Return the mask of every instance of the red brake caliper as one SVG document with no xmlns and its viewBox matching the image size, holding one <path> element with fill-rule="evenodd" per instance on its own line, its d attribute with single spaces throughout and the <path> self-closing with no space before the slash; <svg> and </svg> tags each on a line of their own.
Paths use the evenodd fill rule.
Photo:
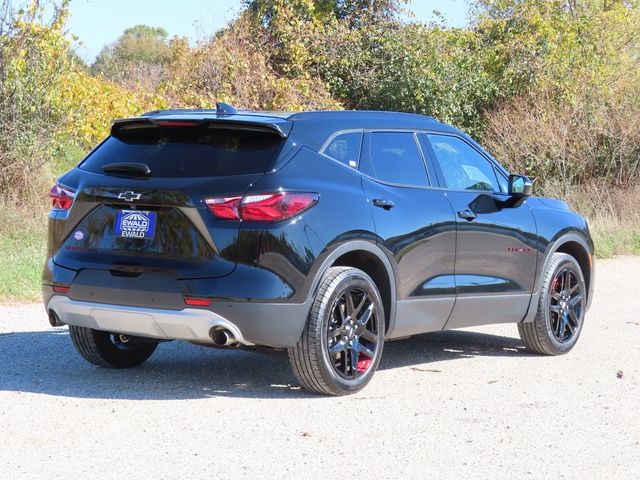
<svg viewBox="0 0 640 480">
<path fill-rule="evenodd" d="M 367 371 L 370 367 L 372 363 L 372 359 L 363 355 L 364 354 L 359 354 L 359 356 L 357 364 L 357 371 L 361 373 Z"/>
</svg>

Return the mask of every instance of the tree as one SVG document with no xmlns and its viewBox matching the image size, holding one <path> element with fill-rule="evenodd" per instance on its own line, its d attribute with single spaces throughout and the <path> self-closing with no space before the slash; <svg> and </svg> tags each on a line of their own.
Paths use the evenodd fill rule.
<svg viewBox="0 0 640 480">
<path fill-rule="evenodd" d="M 272 39 L 264 27 L 257 25 L 245 12 L 229 26 L 220 31 L 209 40 L 191 48 L 186 40 L 172 40 L 172 59 L 167 70 L 166 80 L 160 85 L 160 92 L 171 100 L 172 104 L 198 108 L 213 108 L 217 101 L 227 102 L 241 108 L 276 110 L 298 110 L 307 108 L 330 109 L 340 108 L 339 104 L 333 100 L 321 80 L 307 76 L 285 76 L 275 70 L 273 56 L 274 52 Z"/>
<path fill-rule="evenodd" d="M 138 88 L 153 89 L 161 79 L 164 69 L 170 60 L 171 54 L 167 31 L 162 28 L 143 25 L 138 25 L 126 29 L 114 44 L 104 47 L 90 69 L 94 75 L 101 75 L 110 80 L 130 88 Z"/>
<path fill-rule="evenodd" d="M 265 26 L 271 25 L 275 18 L 287 10 L 296 12 L 301 20 L 309 20 L 313 18 L 325 22 L 333 19 L 346 20 L 354 27 L 377 21 L 387 21 L 397 18 L 403 4 L 407 3 L 407 0 L 244 0 L 243 4 L 253 15 L 261 20 Z"/>
<path fill-rule="evenodd" d="M 352 27 L 357 27 L 369 23 L 394 21 L 402 10 L 402 5 L 406 3 L 406 0 L 337 0 L 330 3 L 335 3 L 334 11 L 337 18 L 348 21 Z"/>
</svg>

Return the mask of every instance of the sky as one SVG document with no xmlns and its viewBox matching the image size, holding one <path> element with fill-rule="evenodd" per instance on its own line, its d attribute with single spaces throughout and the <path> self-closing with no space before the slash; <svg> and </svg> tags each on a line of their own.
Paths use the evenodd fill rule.
<svg viewBox="0 0 640 480">
<path fill-rule="evenodd" d="M 139 24 L 143 24 L 155 27 L 162 27 L 171 35 L 187 36 L 193 44 L 208 37 L 235 17 L 241 7 L 241 0 L 71 0 L 70 5 L 71 16 L 67 26 L 69 34 L 79 37 L 80 41 L 76 51 L 85 61 L 92 62 L 103 47 L 114 42 L 126 28 Z M 448 24 L 452 26 L 464 26 L 467 22 L 467 0 L 411 0 L 407 7 L 415 15 L 414 20 L 428 22 L 436 19 L 432 11 L 437 10 L 443 14 Z"/>
</svg>

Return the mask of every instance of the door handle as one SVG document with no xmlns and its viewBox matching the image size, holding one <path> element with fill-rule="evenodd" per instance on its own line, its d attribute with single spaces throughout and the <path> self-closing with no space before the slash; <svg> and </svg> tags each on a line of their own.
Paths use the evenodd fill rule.
<svg viewBox="0 0 640 480">
<path fill-rule="evenodd" d="M 458 217 L 470 221 L 474 220 L 477 216 L 476 213 L 469 209 L 465 209 L 465 210 L 460 211 L 457 213 Z"/>
<path fill-rule="evenodd" d="M 395 207 L 395 205 L 392 201 L 384 199 L 381 199 L 377 198 L 379 199 L 374 199 L 372 200 L 372 204 L 377 207 L 382 208 L 387 211 Z"/>
</svg>

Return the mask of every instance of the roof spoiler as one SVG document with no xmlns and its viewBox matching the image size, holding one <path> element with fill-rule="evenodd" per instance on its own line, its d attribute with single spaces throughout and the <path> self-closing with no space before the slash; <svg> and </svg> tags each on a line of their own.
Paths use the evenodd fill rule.
<svg viewBox="0 0 640 480">
<path fill-rule="evenodd" d="M 233 106 L 223 103 L 218 103 L 216 109 L 181 109 L 159 110 L 148 112 L 139 117 L 114 120 L 111 129 L 111 135 L 116 137 L 123 131 L 136 125 L 153 124 L 161 126 L 196 126 L 204 124 L 215 124 L 217 128 L 240 129 L 275 133 L 282 138 L 288 137 L 292 127 L 292 122 L 284 118 L 257 114 L 247 111 L 238 112 Z"/>
</svg>

